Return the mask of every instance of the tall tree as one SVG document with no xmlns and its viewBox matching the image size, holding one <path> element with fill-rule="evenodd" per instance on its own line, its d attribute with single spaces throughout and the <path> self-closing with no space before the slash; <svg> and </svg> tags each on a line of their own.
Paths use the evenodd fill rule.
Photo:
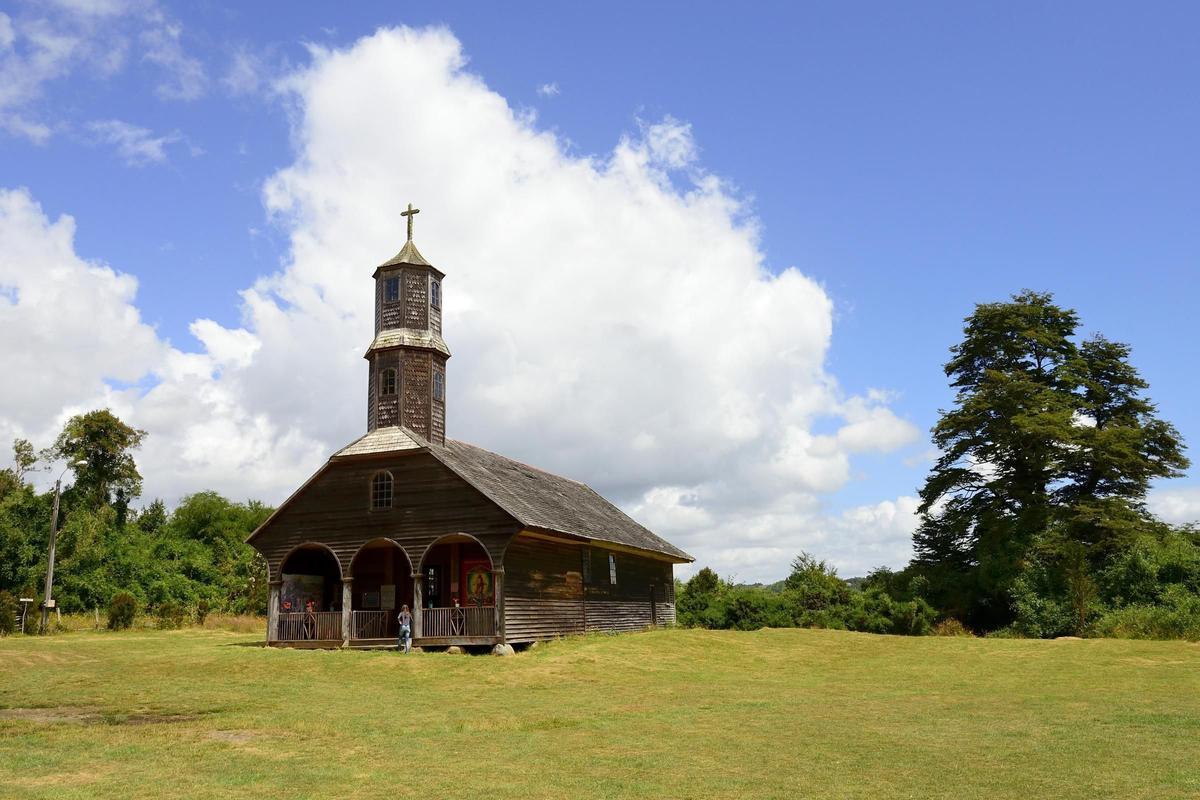
<svg viewBox="0 0 1200 800">
<path fill-rule="evenodd" d="M 1045 542 L 1051 531 L 1088 547 L 1112 540 L 1114 532 L 1145 521 L 1144 496 L 1151 479 L 1176 475 L 1187 466 L 1176 430 L 1154 417 L 1154 406 L 1139 395 L 1146 385 L 1128 361 L 1129 347 L 1097 337 L 1078 347 L 1073 338 L 1079 322 L 1075 311 L 1055 305 L 1050 294 L 1025 291 L 1002 303 L 980 304 L 966 321 L 963 341 L 953 347 L 945 371 L 956 391 L 955 408 L 942 412 L 932 436 L 941 453 L 920 493 L 922 522 L 913 537 L 918 563 L 925 568 L 942 605 L 984 627 L 1003 623 L 1009 612 L 1008 591 L 1034 544 Z"/>
<path fill-rule="evenodd" d="M 75 490 L 94 508 L 116 502 L 121 507 L 140 495 L 142 487 L 142 477 L 138 471 L 131 451 L 139 447 L 147 432 L 129 427 L 106 408 L 71 417 L 50 449 L 51 456 L 71 462 L 75 478 Z"/>
<path fill-rule="evenodd" d="M 13 441 L 13 466 L 0 471 L 0 500 L 24 486 L 26 473 L 35 465 L 38 459 L 34 452 L 32 444 L 27 440 L 18 438 Z"/>
</svg>

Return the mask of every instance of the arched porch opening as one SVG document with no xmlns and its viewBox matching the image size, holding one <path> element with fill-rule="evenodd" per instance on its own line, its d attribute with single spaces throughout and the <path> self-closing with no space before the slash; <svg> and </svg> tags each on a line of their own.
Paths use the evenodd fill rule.
<svg viewBox="0 0 1200 800">
<path fill-rule="evenodd" d="M 351 640 L 395 639 L 398 634 L 397 615 L 402 605 L 413 605 L 413 590 L 412 567 L 407 555 L 399 545 L 392 540 L 384 538 L 371 541 L 361 547 L 351 561 Z"/>
<path fill-rule="evenodd" d="M 415 588 L 421 611 L 420 638 L 430 643 L 444 639 L 447 643 L 490 643 L 497 634 L 499 623 L 496 609 L 498 574 L 487 551 L 478 540 L 468 534 L 450 534 L 432 542 L 421 557 L 419 572 L 421 579 Z"/>
<path fill-rule="evenodd" d="M 296 547 L 281 561 L 280 570 L 277 640 L 289 642 L 340 642 L 342 638 L 341 610 L 342 596 L 342 570 L 336 555 L 324 544 L 309 542 Z"/>
</svg>

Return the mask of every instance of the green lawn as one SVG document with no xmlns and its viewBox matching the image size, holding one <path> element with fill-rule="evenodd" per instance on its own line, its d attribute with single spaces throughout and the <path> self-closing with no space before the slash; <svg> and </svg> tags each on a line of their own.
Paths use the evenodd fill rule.
<svg viewBox="0 0 1200 800">
<path fill-rule="evenodd" d="M 194 630 L 177 632 L 85 633 L 0 640 L 0 797 L 27 798 L 196 798 L 587 797 L 1085 798 L 1200 797 L 1200 645 L 1174 642 L 994 640 L 890 637 L 807 630 L 736 632 L 666 631 L 562 641 L 510 658 L 263 649 L 252 635 Z"/>
</svg>

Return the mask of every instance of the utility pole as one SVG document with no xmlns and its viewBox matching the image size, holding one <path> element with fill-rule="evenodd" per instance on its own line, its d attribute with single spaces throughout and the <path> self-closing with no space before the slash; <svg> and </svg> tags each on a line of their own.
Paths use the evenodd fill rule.
<svg viewBox="0 0 1200 800">
<path fill-rule="evenodd" d="M 44 597 L 42 608 L 40 633 L 45 634 L 48 630 L 50 606 L 52 599 L 52 592 L 55 558 L 56 541 L 61 491 L 61 477 L 56 482 L 52 513 L 48 553 L 48 566 L 44 589 Z"/>
<path fill-rule="evenodd" d="M 61 492 L 61 485 L 62 473 L 56 481 L 48 550 L 48 564 L 44 590 L 44 597 L 42 608 L 40 634 L 48 633 L 49 621 L 49 614 L 52 601 L 52 592 L 55 561 L 56 538 L 57 534 Z M 63 474 L 72 467 L 83 466 L 88 463 L 85 459 L 73 463 L 63 470 Z"/>
</svg>

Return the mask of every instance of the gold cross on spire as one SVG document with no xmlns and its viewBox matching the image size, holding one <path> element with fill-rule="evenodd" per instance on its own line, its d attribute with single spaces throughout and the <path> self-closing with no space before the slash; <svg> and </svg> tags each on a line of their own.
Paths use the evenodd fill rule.
<svg viewBox="0 0 1200 800">
<path fill-rule="evenodd" d="M 401 216 L 407 217 L 407 239 L 411 242 L 413 239 L 413 216 L 418 213 L 420 213 L 420 209 L 415 209 L 410 202 L 406 211 L 401 212 Z"/>
</svg>

